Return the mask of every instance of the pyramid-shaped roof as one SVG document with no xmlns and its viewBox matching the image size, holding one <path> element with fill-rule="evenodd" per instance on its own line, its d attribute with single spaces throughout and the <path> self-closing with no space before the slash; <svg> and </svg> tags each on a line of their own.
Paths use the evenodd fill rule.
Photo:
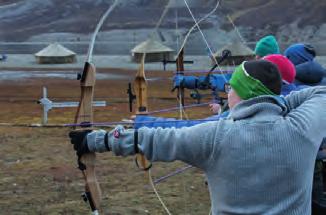
<svg viewBox="0 0 326 215">
<path fill-rule="evenodd" d="M 69 56 L 76 55 L 76 53 L 72 51 L 57 43 L 53 43 L 48 46 L 35 54 L 36 57 L 64 57 Z"/>
<path fill-rule="evenodd" d="M 134 47 L 131 51 L 133 53 L 154 53 L 169 52 L 173 52 L 174 50 L 153 39 L 151 38 L 147 40 Z"/>
<path fill-rule="evenodd" d="M 219 50 L 215 53 L 215 56 L 217 56 L 221 55 L 222 51 L 226 49 L 230 50 L 231 52 L 231 56 L 249 56 L 254 55 L 254 52 L 249 47 L 242 43 L 237 41 L 238 42 L 236 42 L 229 44 L 226 45 Z"/>
</svg>

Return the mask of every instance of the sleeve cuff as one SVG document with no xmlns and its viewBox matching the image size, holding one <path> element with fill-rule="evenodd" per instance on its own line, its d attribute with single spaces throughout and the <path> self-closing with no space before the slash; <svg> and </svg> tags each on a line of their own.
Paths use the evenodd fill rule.
<svg viewBox="0 0 326 215">
<path fill-rule="evenodd" d="M 104 130 L 96 130 L 98 131 L 93 131 L 87 135 L 87 143 L 88 147 L 91 152 L 99 152 L 99 153 L 103 152 L 108 151 L 108 149 L 105 143 L 107 143 L 105 140 L 105 139 L 107 132 Z"/>
</svg>

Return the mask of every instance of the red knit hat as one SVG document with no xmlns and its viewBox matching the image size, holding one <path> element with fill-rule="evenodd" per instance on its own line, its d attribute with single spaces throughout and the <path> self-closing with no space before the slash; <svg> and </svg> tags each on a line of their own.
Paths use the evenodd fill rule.
<svg viewBox="0 0 326 215">
<path fill-rule="evenodd" d="M 277 66 L 280 73 L 282 77 L 283 81 L 284 81 L 287 83 L 293 83 L 294 80 L 296 75 L 296 71 L 295 67 L 291 61 L 289 59 L 282 55 L 278 54 L 271 54 L 273 55 L 268 55 L 263 58 L 263 59 L 273 63 Z"/>
</svg>

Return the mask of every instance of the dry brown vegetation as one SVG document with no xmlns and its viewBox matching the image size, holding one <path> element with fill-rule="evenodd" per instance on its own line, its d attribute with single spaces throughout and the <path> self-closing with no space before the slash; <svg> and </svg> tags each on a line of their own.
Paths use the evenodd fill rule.
<svg viewBox="0 0 326 215">
<path fill-rule="evenodd" d="M 80 195 L 83 190 L 83 184 L 82 175 L 76 167 L 76 158 L 68 139 L 67 134 L 71 128 L 55 128 L 15 127 L 0 126 L 0 206 L 1 214 L 89 214 L 88 205 L 83 202 Z M 103 214 L 165 214 L 152 189 L 147 187 L 143 172 L 137 169 L 133 157 L 123 158 L 113 156 L 109 153 L 98 155 L 98 168 L 97 173 L 103 193 L 104 198 L 102 202 Z M 79 94 L 78 81 L 58 79 L 33 79 L 14 82 L 1 82 L 0 87 L 0 123 L 41 123 L 42 107 L 35 102 L 41 97 L 41 89 L 43 85 L 48 87 L 49 97 L 57 101 L 70 100 L 78 100 Z M 173 214 L 208 214 L 210 207 L 208 192 L 202 172 L 193 168 L 156 186 L 160 194 Z M 128 80 L 99 80 L 96 85 L 95 100 L 106 100 L 110 105 L 104 108 L 95 108 L 95 121 L 99 122 L 116 121 L 129 117 L 126 89 Z M 160 81 L 149 82 L 150 110 L 176 106 L 175 95 L 170 93 L 170 80 L 165 79 Z M 49 124 L 71 123 L 76 109 L 72 108 L 50 110 L 49 119 Z M 155 163 L 152 172 L 153 178 L 159 177 L 186 165 L 179 162 L 172 163 Z M 207 116 L 208 108 L 204 107 L 189 111 L 190 116 L 194 118 Z M 169 77 L 172 73 L 150 72 L 147 76 Z M 131 80 L 136 72 L 120 71 L 108 71 L 106 72 L 128 74 Z M 177 113 L 170 113 L 165 116 L 177 116 Z M 192 101 L 188 99 L 188 104 Z"/>
</svg>

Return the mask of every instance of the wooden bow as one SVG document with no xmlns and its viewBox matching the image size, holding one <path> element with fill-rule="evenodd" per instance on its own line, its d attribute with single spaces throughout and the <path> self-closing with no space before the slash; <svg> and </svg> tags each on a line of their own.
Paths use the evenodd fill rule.
<svg viewBox="0 0 326 215">
<path fill-rule="evenodd" d="M 136 97 L 136 115 L 147 115 L 148 113 L 148 105 L 147 88 L 148 84 L 145 75 L 145 70 L 144 68 L 145 64 L 145 60 L 146 54 L 143 54 L 142 57 L 140 66 L 134 80 L 134 89 Z M 137 154 L 136 161 L 136 162 L 140 161 L 143 170 L 147 170 L 150 168 L 150 165 L 143 154 Z M 146 176 L 148 176 L 148 172 L 146 171 Z"/>
<path fill-rule="evenodd" d="M 93 129 L 90 127 L 93 121 L 93 115 L 92 104 L 94 91 L 96 71 L 95 67 L 92 63 L 86 62 L 84 66 L 83 73 L 79 76 L 81 93 L 79 105 L 77 111 L 75 118 L 75 124 L 79 124 L 84 125 L 82 129 Z M 88 153 L 78 157 L 78 168 L 82 171 L 85 182 L 85 191 L 83 195 L 84 200 L 88 202 L 94 215 L 98 214 L 100 206 L 101 196 L 102 196 L 98 181 L 97 182 L 95 171 L 95 165 L 96 157 L 95 153 Z"/>
<path fill-rule="evenodd" d="M 119 3 L 119 0 L 115 0 L 111 6 L 108 9 L 102 16 L 97 25 L 91 39 L 88 50 L 87 57 L 82 74 L 77 77 L 80 81 L 81 93 L 79 105 L 77 111 L 75 118 L 75 124 L 81 124 L 84 130 L 89 130 L 93 128 L 89 127 L 93 124 L 93 114 L 92 105 L 96 75 L 96 69 L 94 65 L 91 61 L 96 37 L 101 27 L 106 19 Z M 95 171 L 95 165 L 96 157 L 95 153 L 89 153 L 78 157 L 78 165 L 80 170 L 82 171 L 85 182 L 85 192 L 83 195 L 84 200 L 89 202 L 93 215 L 98 215 L 99 213 L 100 203 L 102 196 L 98 181 L 97 182 Z"/>
</svg>

